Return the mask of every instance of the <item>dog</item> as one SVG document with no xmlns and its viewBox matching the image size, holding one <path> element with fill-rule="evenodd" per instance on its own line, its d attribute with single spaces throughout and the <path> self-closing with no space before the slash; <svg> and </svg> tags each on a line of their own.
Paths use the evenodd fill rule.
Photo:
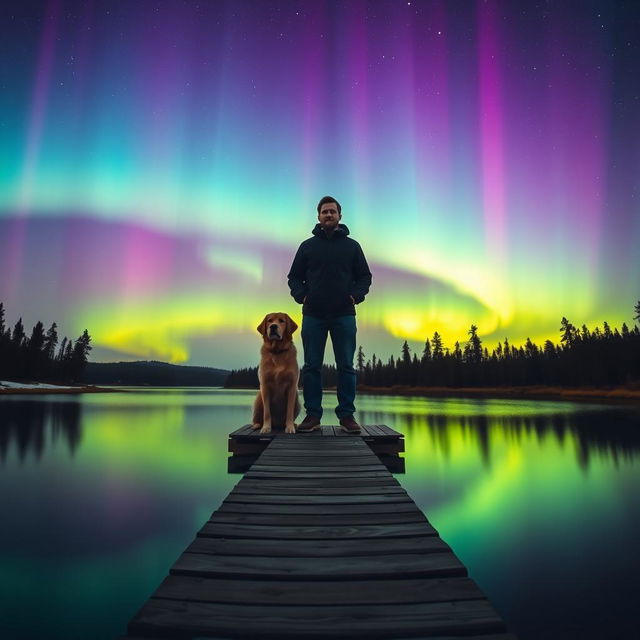
<svg viewBox="0 0 640 640">
<path fill-rule="evenodd" d="M 288 314 L 280 312 L 267 314 L 257 328 L 263 339 L 258 370 L 260 389 L 254 401 L 252 425 L 253 430 L 260 429 L 260 433 L 270 433 L 273 426 L 285 426 L 285 433 L 295 433 L 296 426 L 294 422 L 300 411 L 298 392 L 299 367 L 297 361 L 297 352 L 291 336 L 298 327 Z"/>
</svg>

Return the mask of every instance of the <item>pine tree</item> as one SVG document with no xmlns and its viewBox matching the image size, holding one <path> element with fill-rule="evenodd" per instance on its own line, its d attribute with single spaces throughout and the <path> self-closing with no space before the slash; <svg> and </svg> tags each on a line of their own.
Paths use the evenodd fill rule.
<svg viewBox="0 0 640 640">
<path fill-rule="evenodd" d="M 11 341 L 14 347 L 18 348 L 22 347 L 26 338 L 24 328 L 21 317 L 14 326 L 12 337 Z"/>
<path fill-rule="evenodd" d="M 637 320 L 640 325 L 640 299 L 636 304 L 634 308 L 635 313 L 634 320 Z"/>
<path fill-rule="evenodd" d="M 86 329 L 85 329 L 81 336 L 76 340 L 71 353 L 71 376 L 74 381 L 80 380 L 86 366 L 88 359 L 88 355 L 92 348 L 90 345 L 91 338 Z"/>
<path fill-rule="evenodd" d="M 544 344 L 544 347 L 543 352 L 546 357 L 550 359 L 556 356 L 556 351 L 555 346 L 551 340 L 547 339 Z"/>
<path fill-rule="evenodd" d="M 566 317 L 563 317 L 561 321 L 561 341 L 568 347 L 572 346 L 575 340 L 576 332 L 576 328 L 568 321 Z"/>
<path fill-rule="evenodd" d="M 482 359 L 482 344 L 477 332 L 478 329 L 476 325 L 472 324 L 468 333 L 470 338 L 465 348 L 465 359 L 471 362 L 480 362 Z"/>
<path fill-rule="evenodd" d="M 55 355 L 55 348 L 58 343 L 57 325 L 54 321 L 49 329 L 46 334 L 43 349 L 45 353 L 48 360 L 53 362 Z"/>
<path fill-rule="evenodd" d="M 435 331 L 432 340 L 432 358 L 435 360 L 441 359 L 443 356 L 443 347 L 442 340 L 440 336 L 437 331 Z"/>
<path fill-rule="evenodd" d="M 409 380 L 409 384 L 414 386 L 418 383 L 420 367 L 420 361 L 419 361 L 416 353 L 414 353 L 412 358 L 411 367 L 411 371 Z"/>
<path fill-rule="evenodd" d="M 41 352 L 43 348 L 45 339 L 44 328 L 42 321 L 38 321 L 32 330 L 32 333 L 28 341 L 28 347 L 30 352 Z"/>
<path fill-rule="evenodd" d="M 422 358 L 421 359 L 423 363 L 429 361 L 431 358 L 431 346 L 430 341 L 427 337 L 425 344 L 422 354 Z"/>
<path fill-rule="evenodd" d="M 40 379 L 44 373 L 46 358 L 43 349 L 45 338 L 44 327 L 41 321 L 38 321 L 32 330 L 31 335 L 27 343 L 26 350 L 26 375 L 35 379 Z"/>
<path fill-rule="evenodd" d="M 411 357 L 410 348 L 407 341 L 405 340 L 402 346 L 402 362 L 404 366 L 408 367 L 411 363 Z"/>
<path fill-rule="evenodd" d="M 527 337 L 524 349 L 525 349 L 525 357 L 530 358 L 535 358 L 538 353 L 538 347 L 533 343 L 529 337 Z"/>
<path fill-rule="evenodd" d="M 64 336 L 59 349 L 56 359 L 61 362 L 64 360 L 65 353 L 66 351 L 66 347 L 68 340 L 66 336 Z"/>
<path fill-rule="evenodd" d="M 5 334 L 6 329 L 5 320 L 5 312 L 3 304 L 0 301 L 0 378 L 4 377 L 8 373 L 9 369 L 10 351 L 8 330 Z"/>
<path fill-rule="evenodd" d="M 358 371 L 362 374 L 365 364 L 365 355 L 363 351 L 362 346 L 359 346 L 358 352 L 357 355 L 357 365 Z"/>
<path fill-rule="evenodd" d="M 629 328 L 628 327 L 626 323 L 622 323 L 622 336 L 623 340 L 627 340 L 630 336 Z"/>
</svg>

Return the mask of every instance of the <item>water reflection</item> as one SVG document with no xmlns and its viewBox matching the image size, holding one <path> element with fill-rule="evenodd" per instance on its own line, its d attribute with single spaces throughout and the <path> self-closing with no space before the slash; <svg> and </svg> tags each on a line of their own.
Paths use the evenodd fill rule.
<svg viewBox="0 0 640 640">
<path fill-rule="evenodd" d="M 628 460 L 640 451 L 640 412 L 622 407 L 599 408 L 598 412 L 591 410 L 530 415 L 488 415 L 480 413 L 465 415 L 457 412 L 453 415 L 437 412 L 422 414 L 411 412 L 392 413 L 382 412 L 363 412 L 363 421 L 372 424 L 387 423 L 413 441 L 427 441 L 430 449 L 446 459 L 451 459 L 452 452 L 459 450 L 462 442 L 466 449 L 472 448 L 477 451 L 485 467 L 490 468 L 492 464 L 492 439 L 508 440 L 511 445 L 518 445 L 533 438 L 541 443 L 551 437 L 562 447 L 571 447 L 575 450 L 576 460 L 580 468 L 587 472 L 594 456 L 609 458 L 616 467 L 623 460 Z"/>
<path fill-rule="evenodd" d="M 5 610 L 13 612 L 3 637 L 107 639 L 120 636 L 130 618 L 164 577 L 173 562 L 239 479 L 228 473 L 228 434 L 248 420 L 254 391 L 145 389 L 119 393 L 78 396 L 17 396 L 0 398 L 0 503 L 4 507 L 0 533 L 0 599 Z M 521 400 L 383 397 L 363 396 L 358 399 L 359 418 L 367 424 L 387 424 L 406 435 L 406 473 L 398 479 L 470 571 L 511 628 L 523 640 L 580 638 L 633 637 L 636 604 L 631 586 L 640 569 L 636 551 L 639 530 L 640 411 L 623 406 Z M 82 617 L 61 615 L 71 609 L 84 612 Z"/>
<path fill-rule="evenodd" d="M 518 445 L 533 438 L 541 443 L 551 437 L 562 447 L 570 447 L 575 451 L 576 461 L 582 470 L 587 471 L 594 456 L 609 458 L 615 466 L 640 452 L 640 413 L 637 409 L 617 406 L 605 407 L 594 405 L 583 410 L 575 405 L 537 402 L 519 404 L 492 400 L 470 402 L 442 399 L 431 401 L 424 399 L 376 398 L 376 404 L 381 410 L 360 412 L 361 420 L 368 424 L 387 424 L 406 435 L 416 448 L 426 451 L 425 446 L 448 461 L 462 443 L 467 451 L 474 450 L 486 468 L 492 467 L 492 438 Z M 30 453 L 39 462 L 47 449 L 63 438 L 72 457 L 81 444 L 83 424 L 87 419 L 82 413 L 83 403 L 76 399 L 65 401 L 40 399 L 0 401 L 0 462 L 6 461 L 10 447 L 15 446 L 18 458 L 22 463 Z M 144 414 L 144 423 L 160 422 L 164 427 L 171 413 L 173 423 L 184 423 L 184 407 L 169 401 L 164 407 L 134 406 L 105 406 L 100 413 L 100 421 L 109 419 L 121 424 L 131 420 L 136 414 Z M 189 407 L 192 413 L 203 413 L 202 420 L 206 422 L 206 414 L 212 407 Z M 151 413 L 159 413 L 157 421 L 151 420 Z M 91 410 L 92 422 L 99 418 Z"/>
<path fill-rule="evenodd" d="M 0 403 L 0 461 L 5 462 L 11 444 L 15 444 L 18 459 L 23 462 L 28 454 L 33 454 L 37 461 L 41 459 L 47 447 L 61 438 L 65 440 L 70 454 L 73 456 L 80 444 L 82 438 L 81 415 L 81 404 L 76 401 L 64 402 L 34 402 L 30 400 L 17 400 Z"/>
</svg>

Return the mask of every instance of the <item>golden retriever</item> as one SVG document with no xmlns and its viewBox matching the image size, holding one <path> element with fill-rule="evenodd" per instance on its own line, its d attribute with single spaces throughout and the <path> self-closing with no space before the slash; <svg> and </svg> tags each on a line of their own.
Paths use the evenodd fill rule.
<svg viewBox="0 0 640 640">
<path fill-rule="evenodd" d="M 260 389 L 254 401 L 252 425 L 252 429 L 260 429 L 260 433 L 270 433 L 273 426 L 285 426 L 285 433 L 295 433 L 294 419 L 298 416 L 300 409 L 297 389 L 299 376 L 299 368 L 296 356 L 297 352 L 292 340 L 292 335 L 298 327 L 287 313 L 275 312 L 266 315 L 257 328 L 263 337 L 258 374 Z"/>
</svg>

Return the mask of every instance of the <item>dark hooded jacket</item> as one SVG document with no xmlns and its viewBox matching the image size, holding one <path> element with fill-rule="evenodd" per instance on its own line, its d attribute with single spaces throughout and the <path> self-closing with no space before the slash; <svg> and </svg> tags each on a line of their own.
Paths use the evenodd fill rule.
<svg viewBox="0 0 640 640">
<path fill-rule="evenodd" d="M 349 231 L 346 225 L 340 223 L 331 236 L 326 235 L 319 223 L 312 230 L 314 236 L 302 242 L 294 258 L 288 277 L 288 282 L 292 297 L 301 305 L 306 297 L 303 308 L 303 314 L 323 318 L 347 315 L 355 315 L 355 308 L 350 296 L 358 303 L 362 302 L 368 292 L 372 280 L 372 276 L 363 252 L 358 242 L 348 237 Z"/>
</svg>

